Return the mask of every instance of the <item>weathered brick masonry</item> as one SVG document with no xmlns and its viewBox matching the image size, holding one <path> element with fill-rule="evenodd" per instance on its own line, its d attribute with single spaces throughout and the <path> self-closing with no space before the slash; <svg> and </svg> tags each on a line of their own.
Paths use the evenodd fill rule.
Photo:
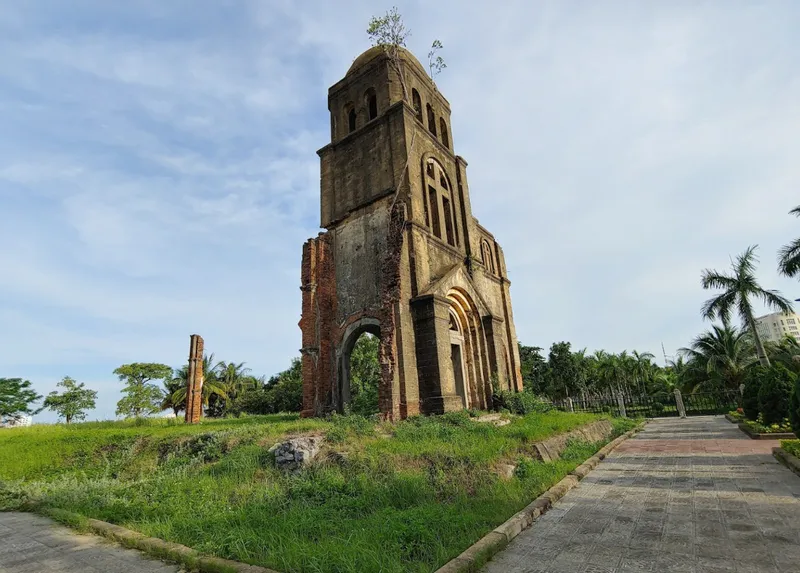
<svg viewBox="0 0 800 573">
<path fill-rule="evenodd" d="M 303 303 L 301 320 L 304 397 L 303 415 L 311 416 L 342 409 L 349 400 L 349 356 L 357 338 L 366 331 L 378 336 L 381 371 L 378 406 L 387 419 L 396 419 L 419 413 L 436 413 L 468 407 L 485 408 L 489 404 L 493 382 L 501 388 L 521 390 L 522 384 L 505 261 L 498 242 L 472 215 L 464 160 L 453 153 L 449 105 L 414 56 L 402 49 L 398 60 L 391 59 L 383 49 L 376 46 L 357 58 L 343 79 L 330 88 L 331 143 L 321 149 L 321 226 L 327 230 L 304 245 L 301 284 Z"/>
</svg>

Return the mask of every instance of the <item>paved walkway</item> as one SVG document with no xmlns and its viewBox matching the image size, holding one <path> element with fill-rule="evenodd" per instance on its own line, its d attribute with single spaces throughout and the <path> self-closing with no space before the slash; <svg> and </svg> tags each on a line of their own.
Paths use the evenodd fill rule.
<svg viewBox="0 0 800 573">
<path fill-rule="evenodd" d="M 654 420 L 634 438 L 623 443 L 576 487 L 486 566 L 485 573 L 618 573 L 622 572 L 687 573 L 800 573 L 800 478 L 779 464 L 770 453 L 777 442 L 751 440 L 721 416 Z"/>
<path fill-rule="evenodd" d="M 0 512 L 0 573 L 98 573 L 103 572 L 126 573 L 177 573 L 179 568 L 148 558 L 138 551 L 124 548 L 96 536 L 78 534 L 46 518 L 28 513 Z"/>
</svg>

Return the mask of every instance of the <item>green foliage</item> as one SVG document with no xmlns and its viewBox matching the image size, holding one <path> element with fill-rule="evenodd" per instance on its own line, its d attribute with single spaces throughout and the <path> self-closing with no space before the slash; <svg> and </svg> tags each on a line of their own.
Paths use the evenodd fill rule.
<svg viewBox="0 0 800 573">
<path fill-rule="evenodd" d="M 751 246 L 731 264 L 731 275 L 707 269 L 702 272 L 702 285 L 704 289 L 715 289 L 723 291 L 706 301 L 702 308 L 703 317 L 709 319 L 719 318 L 725 326 L 729 325 L 733 310 L 737 311 L 743 323 L 748 326 L 748 333 L 753 339 L 761 366 L 771 366 L 756 328 L 751 299 L 759 299 L 768 307 L 783 312 L 792 312 L 791 302 L 776 291 L 761 288 L 755 276 L 756 264 L 758 260 L 755 254 L 756 246 Z"/>
<path fill-rule="evenodd" d="M 519 347 L 521 371 L 524 389 L 535 394 L 544 394 L 547 390 L 547 362 L 541 354 L 542 348 L 538 347 L 525 346 L 520 343 Z"/>
<path fill-rule="evenodd" d="M 350 383 L 351 401 L 348 407 L 350 412 L 364 416 L 369 416 L 379 412 L 378 391 L 381 378 L 381 369 L 378 357 L 380 340 L 368 332 L 359 337 L 351 353 L 350 360 Z"/>
<path fill-rule="evenodd" d="M 265 383 L 256 380 L 252 386 L 240 392 L 230 408 L 230 412 L 238 415 L 243 413 L 248 414 L 262 415 L 283 412 L 299 412 L 302 408 L 302 364 L 299 358 L 294 358 L 290 368 L 272 377 Z"/>
<path fill-rule="evenodd" d="M 430 76 L 432 80 L 444 69 L 447 67 L 446 64 L 441 56 L 437 55 L 437 52 L 443 48 L 442 44 L 438 39 L 433 41 L 431 48 L 428 54 Z"/>
<path fill-rule="evenodd" d="M 156 413 L 161 410 L 161 403 L 163 399 L 163 394 L 159 387 L 149 382 L 153 380 L 165 380 L 172 376 L 172 369 L 167 365 L 155 363 L 133 363 L 121 366 L 113 371 L 125 385 L 122 391 L 123 397 L 117 404 L 116 415 L 121 416 L 128 416 L 137 417 Z"/>
<path fill-rule="evenodd" d="M 396 7 L 392 7 L 385 15 L 378 17 L 374 16 L 370 19 L 367 30 L 367 33 L 373 46 L 394 47 L 405 47 L 407 38 L 411 35 L 410 30 L 406 29 L 401 15 Z"/>
<path fill-rule="evenodd" d="M 86 388 L 83 383 L 78 383 L 73 379 L 67 376 L 62 379 L 63 380 L 56 385 L 65 389 L 60 395 L 57 391 L 51 392 L 45 399 L 43 406 L 46 408 L 58 413 L 59 417 L 64 418 L 67 425 L 74 420 L 84 420 L 86 416 L 85 410 L 95 409 L 97 392 Z"/>
<path fill-rule="evenodd" d="M 554 398 L 563 398 L 573 395 L 575 388 L 574 383 L 578 377 L 578 367 L 576 359 L 571 351 L 569 342 L 559 342 L 552 345 L 550 349 L 548 360 L 547 378 L 548 382 L 548 395 Z"/>
<path fill-rule="evenodd" d="M 696 337 L 689 348 L 683 348 L 679 350 L 697 370 L 693 372 L 694 382 L 690 387 L 684 386 L 685 391 L 699 390 L 703 391 L 724 390 L 738 390 L 740 384 L 744 383 L 747 370 L 756 360 L 751 338 L 748 332 L 726 325 L 713 325 L 711 330 Z"/>
<path fill-rule="evenodd" d="M 788 453 L 800 459 L 800 438 L 795 440 L 781 440 L 781 448 Z"/>
<path fill-rule="evenodd" d="M 779 252 L 779 272 L 784 275 L 790 277 L 795 277 L 800 275 L 800 237 L 781 248 Z M 791 210 L 790 213 L 800 217 L 800 205 Z"/>
<path fill-rule="evenodd" d="M 42 410 L 36 409 L 31 405 L 42 397 L 32 390 L 30 381 L 19 378 L 0 378 L 0 422 L 7 419 L 13 420 L 26 415 L 32 415 Z"/>
<path fill-rule="evenodd" d="M 744 382 L 745 386 L 742 398 L 742 408 L 746 417 L 751 420 L 756 420 L 760 412 L 759 399 L 759 394 L 765 369 L 764 367 L 757 365 L 753 365 L 746 373 Z"/>
<path fill-rule="evenodd" d="M 519 415 L 525 415 L 531 413 L 544 413 L 553 409 L 552 405 L 534 394 L 530 392 L 520 392 L 502 391 L 497 394 L 498 402 L 501 408 L 505 408 L 511 413 Z"/>
<path fill-rule="evenodd" d="M 792 430 L 797 436 L 800 436 L 800 376 L 796 376 L 789 403 L 789 418 Z"/>
<path fill-rule="evenodd" d="M 789 415 L 789 402 L 797 377 L 779 363 L 764 371 L 758 395 L 759 410 L 763 417 L 764 423 L 768 425 L 782 423 Z"/>
</svg>

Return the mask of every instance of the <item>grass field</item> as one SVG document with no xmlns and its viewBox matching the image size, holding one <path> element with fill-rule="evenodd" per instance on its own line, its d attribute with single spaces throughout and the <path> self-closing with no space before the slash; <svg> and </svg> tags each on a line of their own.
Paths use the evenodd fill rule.
<svg viewBox="0 0 800 573">
<path fill-rule="evenodd" d="M 503 428 L 472 422 L 465 412 L 382 425 L 355 416 L 328 421 L 299 419 L 295 416 L 269 416 L 205 422 L 196 426 L 154 421 L 144 425 L 104 423 L 12 429 L 0 432 L 0 508 L 10 509 L 31 506 L 62 509 L 122 525 L 148 535 L 188 545 L 205 553 L 269 567 L 285 572 L 431 572 L 512 515 L 594 453 L 602 444 L 571 443 L 560 460 L 552 463 L 530 462 L 531 447 L 537 441 L 599 419 L 597 415 L 550 412 L 519 417 Z M 293 477 L 274 470 L 268 447 L 285 435 L 325 434 L 327 447 L 341 454 L 333 461 L 316 465 Z M 492 469 L 502 462 L 519 463 L 515 478 L 502 480 Z M 614 419 L 617 434 L 633 426 L 630 420 Z"/>
</svg>

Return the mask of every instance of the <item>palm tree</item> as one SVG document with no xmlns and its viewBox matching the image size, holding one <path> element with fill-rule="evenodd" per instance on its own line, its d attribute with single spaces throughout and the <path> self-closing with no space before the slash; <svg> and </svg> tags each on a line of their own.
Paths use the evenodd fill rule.
<svg viewBox="0 0 800 573">
<path fill-rule="evenodd" d="M 763 289 L 758 283 L 754 275 L 757 258 L 754 253 L 756 246 L 751 246 L 732 263 L 732 274 L 728 275 L 707 269 L 702 272 L 702 285 L 704 289 L 714 288 L 723 290 L 723 292 L 705 302 L 702 308 L 703 318 L 712 319 L 719 316 L 725 326 L 729 324 L 732 310 L 736 309 L 742 321 L 749 329 L 755 344 L 758 358 L 761 364 L 768 367 L 770 363 L 757 330 L 750 298 L 761 299 L 767 306 L 785 312 L 792 312 L 792 304 L 777 291 Z"/>
<path fill-rule="evenodd" d="M 800 272 L 800 237 L 779 250 L 779 272 L 789 277 L 797 276 Z M 789 213 L 800 217 L 800 206 L 793 208 Z"/>
<path fill-rule="evenodd" d="M 641 353 L 635 350 L 632 353 L 632 357 L 634 361 L 633 369 L 637 384 L 637 388 L 640 394 L 644 394 L 643 387 L 646 391 L 648 381 L 651 377 L 653 366 L 652 361 L 655 357 L 652 353 L 648 352 Z"/>
<path fill-rule="evenodd" d="M 251 385 L 252 377 L 247 375 L 252 371 L 244 366 L 244 362 L 237 364 L 232 362 L 228 363 L 221 361 L 215 367 L 216 374 L 219 381 L 226 389 L 226 393 L 230 399 L 235 399 L 237 395 Z"/>
<path fill-rule="evenodd" d="M 228 400 L 227 387 L 218 379 L 217 372 L 217 365 L 213 364 L 214 354 L 203 356 L 203 367 L 202 404 L 204 407 L 208 407 L 211 396 L 215 395 L 225 400 Z M 175 371 L 174 380 L 180 381 L 180 387 L 173 393 L 171 398 L 174 403 L 181 403 L 185 404 L 189 371 L 188 364 Z"/>
<path fill-rule="evenodd" d="M 172 378 L 164 380 L 163 384 L 165 388 L 164 397 L 161 404 L 161 409 L 164 410 L 172 409 L 177 418 L 180 411 L 185 410 L 185 403 L 186 375 L 181 378 L 179 370 L 175 370 Z M 184 388 L 183 396 L 177 401 L 175 394 L 180 388 Z"/>
<path fill-rule="evenodd" d="M 688 359 L 689 369 L 694 365 L 698 370 L 695 374 L 702 374 L 699 381 L 696 377 L 691 392 L 695 391 L 709 382 L 722 384 L 731 390 L 737 390 L 744 380 L 746 369 L 756 361 L 752 348 L 752 344 L 748 332 L 726 325 L 712 325 L 712 329 L 696 337 L 689 348 L 680 348 L 679 352 Z"/>
</svg>

